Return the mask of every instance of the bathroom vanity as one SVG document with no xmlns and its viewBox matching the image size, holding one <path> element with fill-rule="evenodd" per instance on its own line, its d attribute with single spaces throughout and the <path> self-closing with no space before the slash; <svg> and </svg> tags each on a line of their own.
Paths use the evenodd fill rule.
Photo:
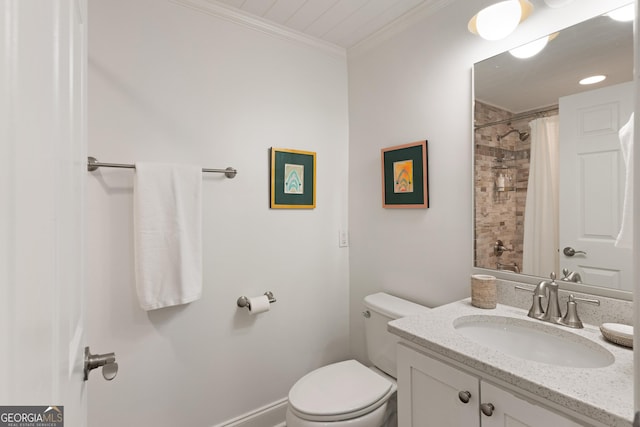
<svg viewBox="0 0 640 427">
<path fill-rule="evenodd" d="M 546 427 L 583 426 L 631 426 L 633 417 L 633 350 L 604 341 L 597 326 L 585 324 L 583 329 L 574 329 L 546 323 L 527 317 L 527 310 L 500 304 L 493 311 L 473 307 L 467 299 L 436 308 L 425 314 L 399 319 L 389 323 L 389 331 L 403 338 L 398 347 L 398 419 L 400 427 L 451 426 L 490 426 L 521 425 Z M 499 341 L 504 330 L 516 335 L 505 336 L 505 343 Z"/>
</svg>

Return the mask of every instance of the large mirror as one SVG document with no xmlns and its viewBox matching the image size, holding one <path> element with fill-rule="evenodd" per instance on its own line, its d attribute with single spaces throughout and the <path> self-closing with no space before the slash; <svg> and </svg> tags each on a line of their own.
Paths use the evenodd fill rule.
<svg viewBox="0 0 640 427">
<path fill-rule="evenodd" d="M 613 294 L 625 294 L 633 289 L 631 278 L 632 253 L 629 242 L 630 234 L 626 226 L 630 211 L 625 212 L 627 127 L 633 108 L 633 22 L 613 20 L 609 15 L 603 15 L 550 35 L 543 49 L 531 58 L 518 58 L 508 51 L 474 65 L 474 183 L 474 267 L 502 271 L 515 280 L 526 276 L 549 277 L 550 271 L 579 289 L 584 285 L 613 290 Z M 605 75 L 606 80 L 590 85 L 580 85 L 578 80 L 593 75 Z"/>
</svg>

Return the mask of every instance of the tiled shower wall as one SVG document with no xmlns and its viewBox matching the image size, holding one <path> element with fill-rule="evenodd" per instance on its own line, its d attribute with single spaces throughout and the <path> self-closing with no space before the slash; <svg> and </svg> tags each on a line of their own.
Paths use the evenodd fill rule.
<svg viewBox="0 0 640 427">
<path fill-rule="evenodd" d="M 482 268 L 496 269 L 498 264 L 522 266 L 522 258 L 524 223 L 524 214 L 529 170 L 530 138 L 520 142 L 518 133 L 514 132 L 498 141 L 498 135 L 503 135 L 512 129 L 530 132 L 527 119 L 519 122 L 506 123 L 480 128 L 475 131 L 475 165 L 474 169 L 475 181 L 475 210 L 474 214 L 475 228 L 475 245 L 474 249 L 475 265 Z M 491 123 L 509 118 L 512 114 L 507 111 L 476 101 L 475 106 L 475 125 L 479 126 L 485 123 Z M 499 258 L 494 253 L 494 245 L 499 238 L 505 246 L 513 251 L 503 253 Z M 505 181 L 505 191 L 497 191 L 496 182 L 499 173 L 505 173 L 509 177 Z"/>
</svg>

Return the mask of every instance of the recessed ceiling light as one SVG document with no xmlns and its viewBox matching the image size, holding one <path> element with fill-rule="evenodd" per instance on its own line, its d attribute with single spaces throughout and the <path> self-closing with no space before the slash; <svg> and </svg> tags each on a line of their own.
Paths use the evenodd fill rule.
<svg viewBox="0 0 640 427">
<path fill-rule="evenodd" d="M 622 7 L 612 11 L 606 14 L 605 15 L 617 21 L 626 22 L 633 21 L 635 13 L 634 3 Z"/>
<path fill-rule="evenodd" d="M 601 82 L 606 79 L 606 75 L 595 75 L 588 77 L 584 78 L 579 81 L 579 84 L 584 85 L 589 85 Z"/>
</svg>

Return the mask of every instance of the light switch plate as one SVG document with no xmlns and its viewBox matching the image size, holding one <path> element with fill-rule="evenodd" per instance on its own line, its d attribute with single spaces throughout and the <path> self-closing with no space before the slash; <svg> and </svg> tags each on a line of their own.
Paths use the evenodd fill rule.
<svg viewBox="0 0 640 427">
<path fill-rule="evenodd" d="M 349 234 L 347 230 L 340 230 L 339 233 L 339 247 L 348 247 L 349 245 Z"/>
</svg>

